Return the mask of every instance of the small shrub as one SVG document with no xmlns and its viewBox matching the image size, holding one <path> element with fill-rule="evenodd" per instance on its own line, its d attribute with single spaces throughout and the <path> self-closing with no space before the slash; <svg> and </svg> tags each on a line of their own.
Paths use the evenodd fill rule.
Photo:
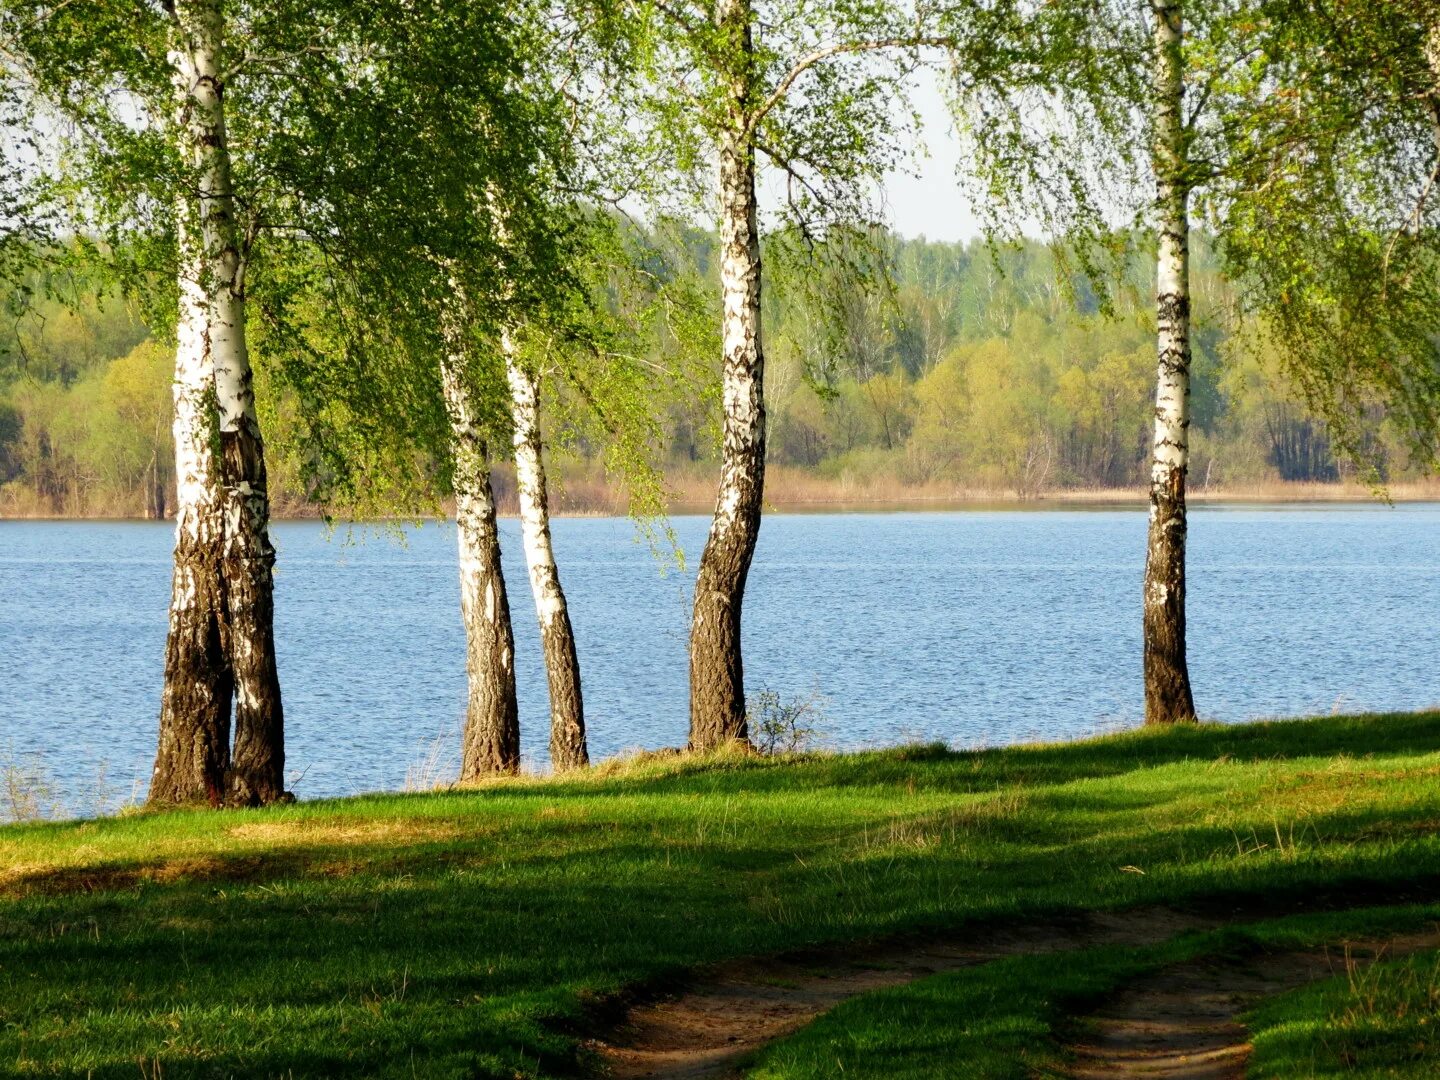
<svg viewBox="0 0 1440 1080">
<path fill-rule="evenodd" d="M 770 755 L 799 752 L 810 748 L 816 740 L 823 722 L 823 697 L 815 690 L 808 695 L 783 699 L 779 693 L 766 688 L 751 696 L 747 704 L 747 719 L 751 742 L 760 753 Z"/>
</svg>

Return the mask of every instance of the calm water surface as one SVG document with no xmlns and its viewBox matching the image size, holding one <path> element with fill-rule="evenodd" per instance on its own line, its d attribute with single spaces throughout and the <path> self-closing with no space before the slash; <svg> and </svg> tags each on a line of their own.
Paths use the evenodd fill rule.
<svg viewBox="0 0 1440 1080">
<path fill-rule="evenodd" d="M 1139 603 L 1146 515 L 1129 510 L 785 515 L 766 519 L 747 594 L 745 651 L 748 688 L 825 697 L 823 733 L 841 747 L 937 738 L 959 746 L 1072 736 L 1138 722 L 1141 714 Z M 1293 713 L 1420 708 L 1440 703 L 1434 644 L 1440 617 L 1440 507 L 1417 505 L 1394 508 L 1209 508 L 1192 511 L 1189 613 L 1192 678 L 1201 715 L 1228 722 Z M 376 535 L 348 541 L 312 523 L 279 523 L 276 623 L 287 714 L 289 768 L 297 794 L 310 798 L 401 786 L 437 744 L 449 769 L 466 699 L 453 530 L 437 524 L 406 532 L 404 544 Z M 0 524 L 0 756 L 42 764 L 74 806 L 93 796 L 98 773 L 122 796 L 145 782 L 153 753 L 169 586 L 172 527 L 158 524 L 4 522 Z M 690 575 L 662 567 L 624 519 L 566 519 L 555 522 L 555 543 L 579 641 L 593 756 L 683 743 L 686 730 L 686 635 Z M 516 630 L 524 749 L 534 766 L 546 763 L 547 700 L 534 617 L 514 520 L 501 523 Z M 709 523 L 695 516 L 674 523 L 693 567 Z"/>
</svg>

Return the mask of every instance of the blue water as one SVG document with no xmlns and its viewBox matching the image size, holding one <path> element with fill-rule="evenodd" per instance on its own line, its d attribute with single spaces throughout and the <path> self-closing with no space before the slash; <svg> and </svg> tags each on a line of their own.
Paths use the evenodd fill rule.
<svg viewBox="0 0 1440 1080">
<path fill-rule="evenodd" d="M 746 598 L 745 654 L 748 688 L 823 697 L 822 733 L 837 748 L 936 738 L 960 746 L 1073 736 L 1137 723 L 1141 715 L 1139 605 L 1146 516 L 1129 510 L 776 515 L 765 522 Z M 1202 508 L 1192 512 L 1189 614 L 1192 678 L 1200 714 L 1223 722 L 1294 713 L 1421 708 L 1440 703 L 1434 644 L 1440 624 L 1440 507 Z M 297 795 L 315 797 L 402 786 L 438 744 L 440 769 L 452 768 L 466 693 L 453 530 L 440 524 L 407 531 L 404 538 L 331 536 L 317 523 L 278 523 L 277 634 L 287 714 L 288 766 Z M 2 522 L 0 526 L 0 757 L 43 767 L 75 807 L 94 797 L 102 770 L 107 791 L 123 797 L 142 791 L 151 761 L 161 679 L 172 531 L 167 524 Z M 668 571 L 624 519 L 565 519 L 555 522 L 555 544 L 578 635 L 593 756 L 684 743 L 688 573 Z M 547 703 L 534 617 L 514 520 L 501 523 L 516 631 L 524 751 L 531 765 L 545 766 Z M 679 518 L 674 527 L 692 567 L 703 544 L 706 519 Z"/>
</svg>

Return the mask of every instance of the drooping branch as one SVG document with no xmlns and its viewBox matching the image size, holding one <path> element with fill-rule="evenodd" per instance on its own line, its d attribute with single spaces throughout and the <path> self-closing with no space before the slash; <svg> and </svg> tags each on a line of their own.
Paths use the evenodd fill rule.
<svg viewBox="0 0 1440 1080">
<path fill-rule="evenodd" d="M 954 43 L 952 38 L 938 35 L 912 35 L 860 41 L 836 43 L 818 48 L 798 59 L 781 79 L 771 93 L 747 118 L 745 134 L 750 136 L 770 112 L 781 103 L 802 75 L 813 67 L 832 57 L 893 49 L 916 48 L 950 48 Z"/>
</svg>

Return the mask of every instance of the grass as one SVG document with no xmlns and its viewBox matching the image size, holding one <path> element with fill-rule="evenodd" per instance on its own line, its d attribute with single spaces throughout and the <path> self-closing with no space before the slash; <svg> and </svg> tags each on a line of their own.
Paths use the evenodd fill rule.
<svg viewBox="0 0 1440 1080">
<path fill-rule="evenodd" d="M 696 964 L 803 945 L 1061 911 L 1221 897 L 1402 897 L 1440 880 L 1440 713 L 1137 732 L 1078 743 L 959 753 L 935 747 L 790 759 L 670 758 L 558 780 L 504 782 L 473 790 L 315 802 L 257 812 L 189 812 L 0 828 L 0 1069 L 21 1076 L 529 1077 L 567 1075 L 585 1063 L 579 1039 L 602 1003 L 634 986 L 661 985 Z"/>
<path fill-rule="evenodd" d="M 1265 1002 L 1246 1018 L 1256 1048 L 1249 1074 L 1261 1080 L 1342 1076 L 1359 1080 L 1414 1076 L 1435 1076 L 1440 1067 L 1440 954 L 1425 951 L 1400 960 L 1352 970 L 1346 975 L 1316 983 Z"/>
<path fill-rule="evenodd" d="M 1381 938 L 1435 924 L 1440 905 L 1403 905 L 1262 921 L 1206 933 L 1189 933 L 1150 948 L 1090 948 L 1065 956 L 1019 956 L 870 994 L 839 1006 L 793 1036 L 769 1047 L 748 1074 L 754 1080 L 786 1080 L 839 1075 L 851 1080 L 939 1080 L 961 1076 L 969 1080 L 1014 1080 L 1063 1075 L 1066 1062 L 1061 1043 L 1074 1015 L 1117 988 L 1158 968 L 1206 957 L 1241 956 L 1263 949 L 1290 950 L 1364 938 Z M 1246 1075 L 1273 1080 L 1331 1075 L 1432 1077 L 1440 1070 L 1440 1045 L 1384 1024 L 1364 1027 L 1369 1039 L 1353 1037 L 1346 1018 L 1363 1007 L 1408 1014 L 1415 1033 L 1425 1037 L 1437 1004 L 1436 959 L 1433 954 L 1404 965 L 1379 965 L 1346 980 L 1332 981 L 1276 999 L 1253 1016 L 1257 1053 Z M 1402 968 L 1412 976 L 1397 987 L 1391 968 Z M 1399 1061 L 1411 1071 L 1383 1071 Z M 1361 995 L 1352 990 L 1357 981 L 1367 989 Z"/>
</svg>

